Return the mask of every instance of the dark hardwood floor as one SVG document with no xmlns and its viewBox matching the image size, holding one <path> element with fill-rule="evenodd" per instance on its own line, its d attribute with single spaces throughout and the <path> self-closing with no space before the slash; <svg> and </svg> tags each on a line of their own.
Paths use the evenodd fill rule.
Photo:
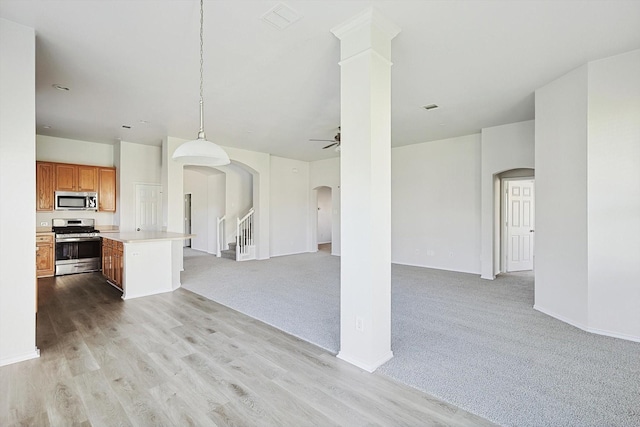
<svg viewBox="0 0 640 427">
<path fill-rule="evenodd" d="M 183 289 L 171 293 L 123 301 L 119 291 L 107 284 L 99 273 L 39 279 L 39 311 L 37 317 L 37 344 L 42 353 L 40 358 L 0 368 L 0 425 L 61 426 L 79 425 L 198 426 L 324 426 L 429 425 L 474 426 L 492 424 L 476 416 L 377 374 L 369 374 L 337 359 L 333 355 L 260 322 Z"/>
</svg>

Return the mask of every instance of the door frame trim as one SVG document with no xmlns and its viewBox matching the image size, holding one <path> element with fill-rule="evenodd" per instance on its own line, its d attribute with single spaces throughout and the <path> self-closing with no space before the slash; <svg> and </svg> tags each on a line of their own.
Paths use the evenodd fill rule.
<svg viewBox="0 0 640 427">
<path fill-rule="evenodd" d="M 507 189 L 507 183 L 513 181 L 534 181 L 534 190 L 535 188 L 535 176 L 531 176 L 527 177 L 508 177 L 500 178 L 500 272 L 505 273 L 507 272 L 507 251 L 508 247 L 506 219 L 508 195 L 506 191 Z M 535 190 L 534 191 L 534 211 L 535 209 Z M 535 252 L 533 256 L 535 257 Z"/>
</svg>

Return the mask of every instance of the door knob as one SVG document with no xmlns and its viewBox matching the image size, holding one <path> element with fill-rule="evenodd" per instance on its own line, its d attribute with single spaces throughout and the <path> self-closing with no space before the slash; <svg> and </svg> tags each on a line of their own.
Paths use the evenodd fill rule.
<svg viewBox="0 0 640 427">
<path fill-rule="evenodd" d="M 137 228 L 136 231 L 140 231 L 140 228 Z"/>
<path fill-rule="evenodd" d="M 533 228 L 532 230 L 531 228 L 530 232 L 534 232 Z"/>
</svg>

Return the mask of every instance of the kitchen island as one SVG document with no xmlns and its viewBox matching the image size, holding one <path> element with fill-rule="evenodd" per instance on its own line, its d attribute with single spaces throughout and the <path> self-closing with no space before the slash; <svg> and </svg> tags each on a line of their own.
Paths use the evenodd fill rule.
<svg viewBox="0 0 640 427">
<path fill-rule="evenodd" d="M 123 289 L 123 300 L 173 291 L 181 286 L 180 279 L 180 272 L 183 266 L 183 241 L 195 235 L 170 232 L 146 231 L 138 232 L 111 232 L 99 233 L 103 240 L 103 272 L 114 286 Z"/>
</svg>

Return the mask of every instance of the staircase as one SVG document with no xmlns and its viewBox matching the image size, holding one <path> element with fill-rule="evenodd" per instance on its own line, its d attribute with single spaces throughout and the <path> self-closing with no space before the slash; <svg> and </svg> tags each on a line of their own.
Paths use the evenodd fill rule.
<svg viewBox="0 0 640 427">
<path fill-rule="evenodd" d="M 254 216 L 254 210 L 252 207 L 247 214 L 242 218 L 237 218 L 236 237 L 236 241 L 228 244 L 229 249 L 220 250 L 218 256 L 239 261 L 253 260 L 256 259 L 256 251 L 254 235 L 254 226 L 253 222 Z"/>
</svg>

